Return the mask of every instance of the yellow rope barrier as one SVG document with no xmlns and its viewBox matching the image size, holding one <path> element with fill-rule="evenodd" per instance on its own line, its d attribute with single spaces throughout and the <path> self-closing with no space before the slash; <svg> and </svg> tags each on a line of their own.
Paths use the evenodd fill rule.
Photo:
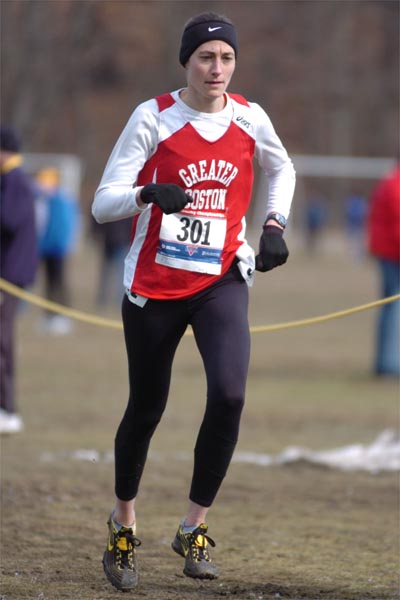
<svg viewBox="0 0 400 600">
<path fill-rule="evenodd" d="M 49 301 L 24 290 L 5 280 L 0 277 L 0 289 L 8 293 L 39 307 L 67 316 L 80 321 L 96 325 L 122 330 L 122 323 L 119 321 L 99 317 L 86 313 Z M 251 333 L 262 333 L 309 325 L 347 316 L 373 308 L 387 304 L 400 299 L 400 293 L 392 296 L 348 309 L 320 316 L 272 325 L 258 326 L 250 327 Z M 185 335 L 191 335 L 192 331 L 187 331 Z"/>
<path fill-rule="evenodd" d="M 316 317 L 299 320 L 273 325 L 251 327 L 251 333 L 258 333 L 270 331 L 274 331 L 297 327 L 324 322 L 330 320 L 347 316 L 373 308 L 387 304 L 400 299 L 400 293 L 392 296 L 355 307 Z"/>
<path fill-rule="evenodd" d="M 29 303 L 40 307 L 72 318 L 84 322 L 96 325 L 122 330 L 122 324 L 121 322 L 92 315 L 49 301 L 33 294 L 1 278 L 0 279 L 0 289 Z"/>
</svg>

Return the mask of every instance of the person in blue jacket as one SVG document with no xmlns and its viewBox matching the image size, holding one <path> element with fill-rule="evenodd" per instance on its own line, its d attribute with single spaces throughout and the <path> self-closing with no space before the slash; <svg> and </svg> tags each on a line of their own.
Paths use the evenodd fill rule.
<svg viewBox="0 0 400 600">
<path fill-rule="evenodd" d="M 22 167 L 23 160 L 20 150 L 21 143 L 17 132 L 9 127 L 0 127 L 0 134 L 0 277 L 3 279 L 22 288 L 32 285 L 36 276 L 38 260 L 33 182 Z M 0 300 L 0 433 L 15 433 L 23 430 L 23 420 L 16 410 L 15 389 L 15 321 L 17 314 L 19 301 L 17 297 L 2 290 Z"/>
<path fill-rule="evenodd" d="M 38 239 L 40 259 L 44 269 L 45 281 L 45 295 L 48 300 L 67 306 L 70 304 L 70 297 L 67 272 L 67 261 L 75 245 L 78 222 L 78 206 L 76 201 L 60 187 L 60 178 L 58 170 L 52 167 L 40 169 L 36 176 L 37 190 L 38 195 L 36 200 L 38 228 Z M 58 334 L 70 333 L 71 327 L 71 321 L 63 316 L 47 311 L 41 327 L 48 332 Z"/>
</svg>

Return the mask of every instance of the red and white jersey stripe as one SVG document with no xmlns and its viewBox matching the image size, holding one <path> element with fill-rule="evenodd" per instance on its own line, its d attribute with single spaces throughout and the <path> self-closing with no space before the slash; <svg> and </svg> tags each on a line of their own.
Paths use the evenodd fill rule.
<svg viewBox="0 0 400 600">
<path fill-rule="evenodd" d="M 95 196 L 92 212 L 99 223 L 133 216 L 131 247 L 125 261 L 124 285 L 135 294 L 158 299 L 175 299 L 188 297 L 207 287 L 226 272 L 237 255 L 244 279 L 250 279 L 254 266 L 254 253 L 245 240 L 245 217 L 251 198 L 253 179 L 253 160 L 255 156 L 270 180 L 266 212 L 275 211 L 288 216 L 293 195 L 295 178 L 293 166 L 268 117 L 259 105 L 247 102 L 243 97 L 232 94 L 226 95 L 227 101 L 224 110 L 219 113 L 200 113 L 191 109 L 181 101 L 178 90 L 143 103 L 135 110 L 112 152 Z M 192 200 L 181 213 L 165 216 L 157 205 L 151 204 L 142 209 L 135 201 L 137 189 L 151 182 L 156 183 L 173 183 L 182 187 Z"/>
</svg>

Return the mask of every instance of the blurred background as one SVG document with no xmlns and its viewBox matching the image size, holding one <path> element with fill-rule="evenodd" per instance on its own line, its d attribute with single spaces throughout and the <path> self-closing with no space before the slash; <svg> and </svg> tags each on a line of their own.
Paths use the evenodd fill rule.
<svg viewBox="0 0 400 600">
<path fill-rule="evenodd" d="M 344 204 L 348 195 L 367 196 L 374 181 L 397 156 L 399 143 L 399 2 L 389 0 L 181 1 L 89 0 L 13 0 L 1 2 L 1 52 L 2 58 L 1 123 L 15 126 L 21 132 L 26 154 L 63 154 L 64 182 L 79 198 L 83 214 L 89 217 L 92 198 L 113 145 L 136 105 L 153 96 L 185 85 L 184 72 L 178 61 L 181 32 L 187 19 L 199 12 L 210 10 L 226 14 L 238 25 L 240 44 L 238 66 L 230 89 L 264 106 L 293 160 L 300 176 L 293 208 L 293 223 L 301 224 L 305 206 L 316 198 L 323 201 L 326 220 L 334 227 L 344 220 Z M 307 169 L 300 160 L 301 155 L 331 157 L 364 157 L 380 159 L 372 163 L 347 162 L 344 170 L 335 163 L 307 163 Z M 34 168 L 49 158 L 32 156 Z"/>
<path fill-rule="evenodd" d="M 120 319 L 123 262 L 131 224 L 95 226 L 89 209 L 113 145 L 138 103 L 185 85 L 185 73 L 178 61 L 181 33 L 188 18 L 206 10 L 224 13 L 238 25 L 239 58 L 231 89 L 264 107 L 295 164 L 297 183 L 287 238 L 291 255 L 286 267 L 256 277 L 251 293 L 250 325 L 272 325 L 322 315 L 371 302 L 382 294 L 378 265 L 365 248 L 366 218 L 374 187 L 399 158 L 399 0 L 263 0 L 257 1 L 1 0 L 1 124 L 15 127 L 21 133 L 26 166 L 38 181 L 38 226 L 44 239 L 50 204 L 66 217 L 54 237 L 67 241 L 57 265 L 63 270 L 55 283 L 45 277 L 53 256 L 44 254 L 34 293 L 89 313 Z M 18 401 L 26 426 L 22 440 L 9 436 L 2 440 L 6 577 L 6 598 L 115 598 L 96 565 L 104 544 L 102 524 L 112 502 L 112 439 L 129 395 L 122 332 L 61 318 L 35 306 L 23 304 L 18 326 Z M 263 468 L 259 465 L 236 463 L 216 511 L 216 539 L 226 540 L 225 552 L 235 559 L 213 597 L 257 598 L 392 599 L 398 594 L 398 473 L 344 472 L 307 466 Z M 252 335 L 252 357 L 239 452 L 276 454 L 294 446 L 317 451 L 369 443 L 399 430 L 399 378 L 373 377 L 378 311 L 372 310 L 317 325 Z M 190 476 L 191 462 L 188 458 L 202 414 L 206 389 L 202 365 L 192 337 L 186 337 L 177 352 L 170 404 L 156 433 L 143 490 L 143 528 L 151 542 L 143 544 L 145 595 L 152 598 L 205 599 L 204 587 L 189 588 L 176 574 L 175 558 L 164 551 Z M 248 240 L 257 247 L 265 208 L 261 200 L 266 182 L 258 175 L 248 221 Z M 23 554 L 17 543 L 23 529 L 41 552 Z M 79 448 L 85 457 L 94 449 L 103 460 L 72 460 Z M 231 551 L 238 539 L 250 561 Z"/>
</svg>

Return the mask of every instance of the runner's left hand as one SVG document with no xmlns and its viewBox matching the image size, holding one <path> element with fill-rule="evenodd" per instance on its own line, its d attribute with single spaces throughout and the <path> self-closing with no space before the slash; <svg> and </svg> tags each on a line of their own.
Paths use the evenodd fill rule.
<svg viewBox="0 0 400 600">
<path fill-rule="evenodd" d="M 260 239 L 259 248 L 259 253 L 256 257 L 256 271 L 265 272 L 270 270 L 285 263 L 289 255 L 289 252 L 283 236 L 283 229 L 271 225 L 263 226 L 263 232 Z"/>
</svg>

